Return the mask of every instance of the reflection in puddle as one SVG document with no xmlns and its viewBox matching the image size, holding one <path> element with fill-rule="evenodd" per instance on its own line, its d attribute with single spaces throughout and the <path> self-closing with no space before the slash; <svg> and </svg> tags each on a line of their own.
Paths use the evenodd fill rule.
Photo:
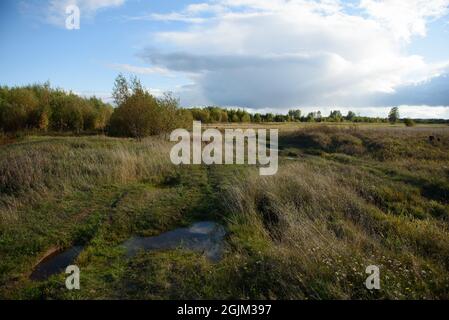
<svg viewBox="0 0 449 320">
<path fill-rule="evenodd" d="M 84 248 L 81 246 L 74 246 L 66 250 L 49 256 L 36 266 L 30 277 L 31 280 L 45 280 L 51 276 L 65 271 L 66 267 L 72 264 Z"/>
<path fill-rule="evenodd" d="M 126 253 L 128 257 L 133 257 L 140 249 L 151 251 L 151 250 L 166 249 L 174 249 L 178 248 L 202 252 L 206 257 L 215 262 L 220 260 L 222 254 L 224 237 L 226 233 L 223 227 L 214 222 L 205 221 L 196 223 L 188 228 L 181 228 L 170 231 L 154 237 L 132 237 L 123 244 L 126 249 Z"/>
</svg>

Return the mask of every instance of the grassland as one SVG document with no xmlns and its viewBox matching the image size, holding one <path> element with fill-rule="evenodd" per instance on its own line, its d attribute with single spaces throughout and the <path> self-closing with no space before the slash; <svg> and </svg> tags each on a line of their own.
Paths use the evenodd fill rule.
<svg viewBox="0 0 449 320">
<path fill-rule="evenodd" d="M 98 136 L 78 137 L 28 136 L 0 147 L 0 297 L 8 299 L 226 299 L 407 299 L 449 299 L 449 126 L 420 126 L 413 128 L 389 126 L 336 126 L 316 125 L 280 127 L 280 168 L 277 176 L 259 177 L 257 168 L 246 166 L 173 166 L 168 156 L 171 144 L 162 138 L 149 138 L 139 141 Z M 120 244 L 133 235 L 151 236 L 204 219 L 219 221 L 228 230 L 224 259 L 214 264 L 200 254 L 181 250 L 143 252 L 132 259 L 127 259 Z M 45 281 L 31 281 L 28 277 L 37 261 L 50 249 L 69 247 L 77 243 L 86 246 L 76 262 L 82 271 L 81 291 L 67 291 L 64 286 L 64 275 L 56 275 Z M 381 291 L 365 289 L 365 267 L 374 264 L 381 269 Z"/>
</svg>

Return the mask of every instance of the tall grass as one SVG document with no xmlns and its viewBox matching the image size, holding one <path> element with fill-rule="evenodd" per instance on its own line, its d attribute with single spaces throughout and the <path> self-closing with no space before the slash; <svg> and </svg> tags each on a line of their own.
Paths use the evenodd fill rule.
<svg viewBox="0 0 449 320">
<path fill-rule="evenodd" d="M 370 129 L 355 126 L 347 128 L 342 128 L 326 126 L 315 126 L 285 133 L 282 137 L 281 144 L 288 146 L 294 146 L 316 153 L 326 152 L 331 153 L 339 153 L 351 155 L 362 156 L 382 161 L 409 158 L 424 160 L 449 160 L 449 155 L 447 151 L 449 148 L 449 130 L 445 128 L 400 128 L 394 127 L 368 128 Z M 434 140 L 430 141 L 430 137 L 434 137 Z"/>
<path fill-rule="evenodd" d="M 160 138 L 148 138 L 140 142 L 98 137 L 66 138 L 30 137 L 21 142 L 0 149 L 0 208 L 11 213 L 24 204 L 36 203 L 40 199 L 53 195 L 60 195 L 66 193 L 106 184 L 124 184 L 134 181 L 157 181 L 174 168 L 166 156 L 169 152 L 169 143 Z M 5 214 L 1 214 L 1 218 L 5 219 Z"/>
<path fill-rule="evenodd" d="M 252 297 L 291 298 L 357 298 L 387 298 L 391 299 L 410 298 L 449 298 L 449 278 L 447 273 L 449 266 L 449 234 L 447 224 L 429 215 L 419 218 L 407 215 L 396 215 L 380 206 L 369 197 L 383 185 L 372 188 L 371 183 L 380 183 L 369 174 L 356 167 L 348 167 L 344 170 L 329 161 L 322 164 L 316 159 L 310 162 L 295 162 L 283 165 L 275 177 L 260 177 L 256 174 L 249 175 L 247 179 L 236 179 L 227 190 L 224 200 L 230 213 L 229 223 L 234 233 L 230 241 L 242 254 L 256 259 L 249 258 L 248 268 L 254 272 L 271 273 L 245 278 L 245 287 L 254 288 Z M 383 290 L 374 293 L 364 289 L 365 268 L 372 264 L 380 266 Z M 401 203 L 406 207 L 412 199 L 404 198 Z M 431 211 L 430 206 L 423 211 Z"/>
<path fill-rule="evenodd" d="M 88 247 L 80 262 L 88 270 L 89 288 L 105 297 L 174 298 L 370 299 L 375 298 L 401 299 L 406 298 L 422 299 L 449 298 L 449 133 L 444 129 L 398 128 L 334 128 L 319 126 L 285 132 L 280 138 L 281 156 L 279 172 L 274 176 L 260 177 L 257 168 L 220 166 L 186 166 L 181 169 L 171 164 L 169 159 L 170 143 L 156 137 L 140 141 L 99 137 L 27 137 L 21 142 L 2 146 L 0 150 L 0 256 L 0 285 L 9 284 L 12 278 L 23 276 L 40 254 L 53 245 L 65 241 L 70 244 L 78 239 L 88 239 Z M 172 227 L 180 220 L 221 218 L 228 230 L 224 259 L 217 266 L 196 255 L 179 251 L 145 254 L 124 265 L 116 244 L 132 234 L 153 235 Z M 370 265 L 380 266 L 382 290 L 368 291 L 364 284 L 367 275 L 364 270 Z M 58 297 L 68 294 L 46 287 Z M 9 297 L 17 289 L 13 286 L 3 295 Z"/>
</svg>

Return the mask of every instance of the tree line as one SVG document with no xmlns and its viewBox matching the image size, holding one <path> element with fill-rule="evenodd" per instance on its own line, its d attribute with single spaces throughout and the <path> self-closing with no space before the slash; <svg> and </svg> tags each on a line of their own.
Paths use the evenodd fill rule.
<svg viewBox="0 0 449 320">
<path fill-rule="evenodd" d="M 323 116 L 321 112 L 322 111 L 310 112 L 304 115 L 300 109 L 289 110 L 287 114 L 281 114 L 267 113 L 263 114 L 259 113 L 250 113 L 243 109 L 229 109 L 218 107 L 206 107 L 202 108 L 191 108 L 190 110 L 194 119 L 206 123 L 239 123 L 252 122 L 250 123 L 277 122 L 341 122 L 345 121 L 356 122 L 388 122 L 389 119 L 377 117 L 367 117 L 357 116 L 354 112 L 350 111 L 344 116 L 337 110 L 330 112 L 329 116 Z"/>
<path fill-rule="evenodd" d="M 14 133 L 27 130 L 46 132 L 46 131 L 79 133 L 86 132 L 100 132 L 115 136 L 140 138 L 151 135 L 156 135 L 168 132 L 179 127 L 188 127 L 192 125 L 193 117 L 189 110 L 180 108 L 179 101 L 170 94 L 165 94 L 162 98 L 157 98 L 144 89 L 140 81 L 136 78 L 126 79 L 122 74 L 116 78 L 112 95 L 116 106 L 115 108 L 96 97 L 87 98 L 59 89 L 52 88 L 49 83 L 17 87 L 0 86 L 0 133 Z"/>
<path fill-rule="evenodd" d="M 72 92 L 52 88 L 49 83 L 17 87 L 0 86 L 0 132 L 8 133 L 26 130 L 52 131 L 81 133 L 82 132 L 101 132 L 116 136 L 140 138 L 151 135 L 157 135 L 170 132 L 176 128 L 190 128 L 194 119 L 206 123 L 261 123 L 284 122 L 345 122 L 392 123 L 403 122 L 408 126 L 412 126 L 416 123 L 448 123 L 448 121 L 439 119 L 431 120 L 424 120 L 400 119 L 398 107 L 393 107 L 387 118 L 375 117 L 363 117 L 350 110 L 345 116 L 338 110 L 331 111 L 329 115 L 325 116 L 319 111 L 304 114 L 298 109 L 289 110 L 286 114 L 260 113 L 250 113 L 243 109 L 230 109 L 212 106 L 207 107 L 181 108 L 178 100 L 172 94 L 165 94 L 161 97 L 156 97 L 144 89 L 139 79 L 135 78 L 126 79 L 123 75 L 119 75 L 115 81 L 112 94 L 116 108 L 95 97 L 87 98 L 78 96 Z"/>
<path fill-rule="evenodd" d="M 83 131 L 105 130 L 109 122 L 110 117 L 113 112 L 112 106 L 95 97 L 85 98 L 79 96 L 71 92 L 67 92 L 63 90 L 51 88 L 49 83 L 38 84 L 22 87 L 16 87 L 10 88 L 6 86 L 0 86 L 0 131 L 7 132 L 15 132 L 23 130 L 60 131 L 69 131 L 79 133 Z"/>
</svg>

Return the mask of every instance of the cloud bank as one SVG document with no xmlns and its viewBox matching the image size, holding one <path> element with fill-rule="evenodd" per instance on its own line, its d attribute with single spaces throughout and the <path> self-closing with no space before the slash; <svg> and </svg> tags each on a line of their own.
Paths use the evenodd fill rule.
<svg viewBox="0 0 449 320">
<path fill-rule="evenodd" d="M 189 5 L 179 12 L 155 13 L 149 16 L 152 20 L 185 23 L 186 27 L 181 31 L 155 32 L 153 48 L 167 48 L 163 50 L 147 49 L 141 56 L 154 68 L 183 73 L 190 78 L 191 84 L 182 88 L 179 92 L 183 105 L 213 104 L 281 109 L 296 106 L 331 106 L 368 107 L 406 104 L 411 105 L 449 106 L 449 96 L 442 91 L 449 86 L 449 78 L 444 76 L 449 72 L 449 60 L 430 63 L 421 56 L 408 53 L 408 47 L 415 37 L 426 37 L 428 23 L 448 15 L 449 0 L 364 0 L 350 4 L 335 0 L 217 0 Z"/>
</svg>

